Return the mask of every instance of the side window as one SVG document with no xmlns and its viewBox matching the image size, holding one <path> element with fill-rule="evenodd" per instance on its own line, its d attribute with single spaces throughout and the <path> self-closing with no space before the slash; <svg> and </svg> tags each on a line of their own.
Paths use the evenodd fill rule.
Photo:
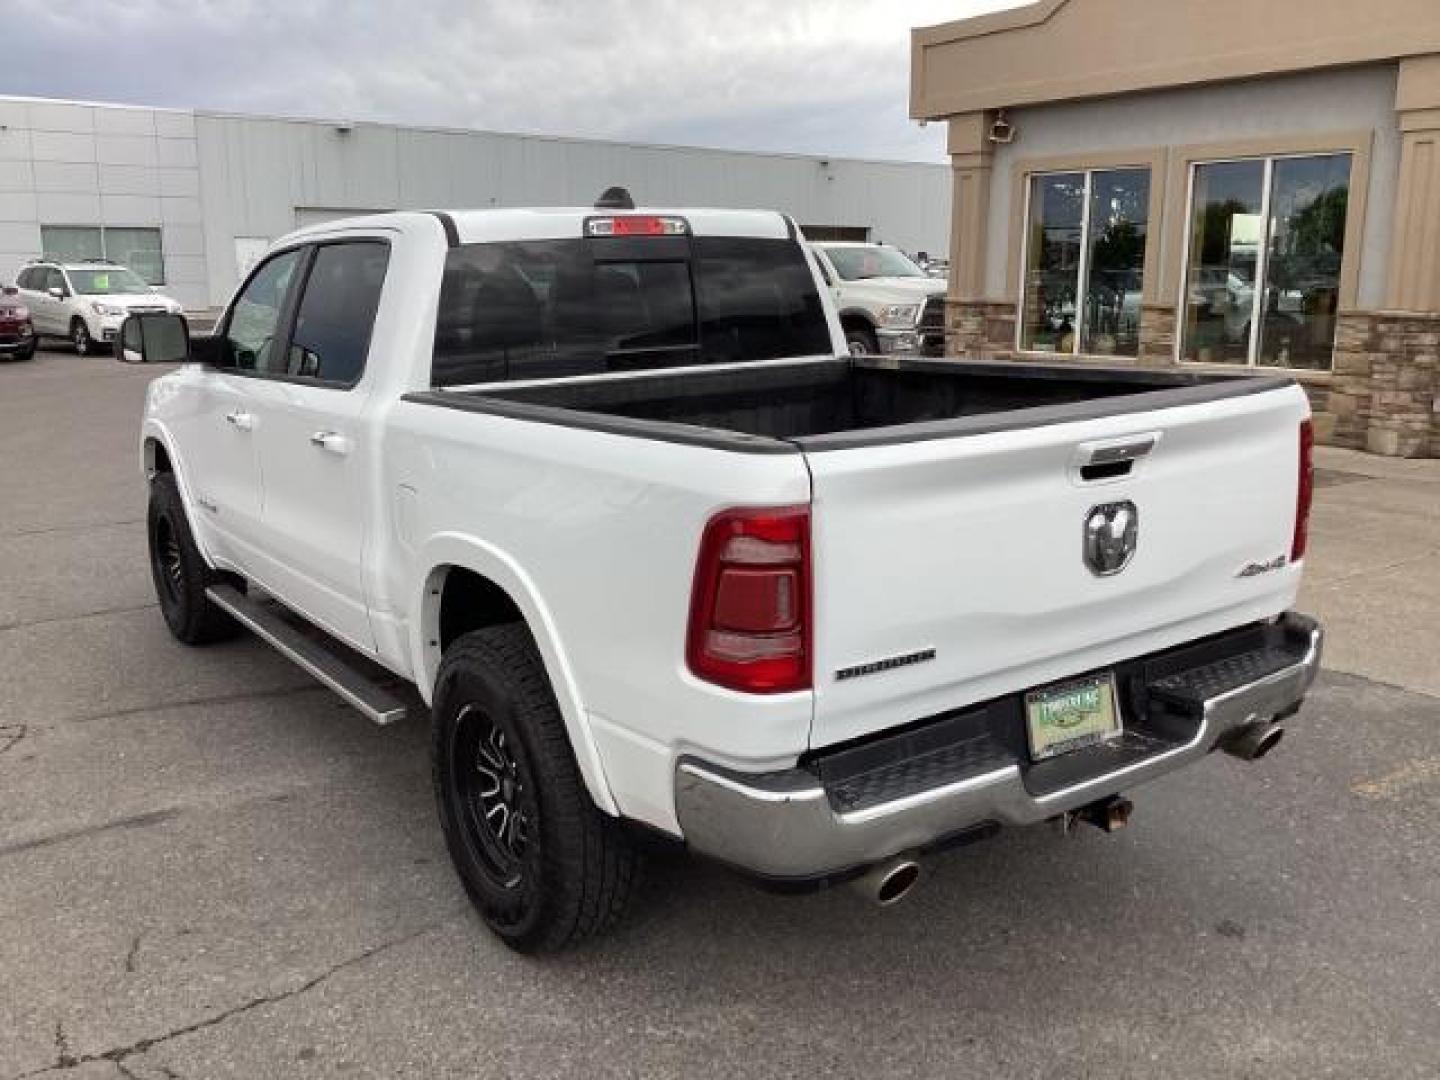
<svg viewBox="0 0 1440 1080">
<path fill-rule="evenodd" d="M 15 281 L 16 288 L 27 289 L 31 288 L 30 282 L 31 270 L 26 269 L 18 272 Z"/>
<path fill-rule="evenodd" d="M 50 268 L 47 273 L 46 286 L 46 290 L 50 289 L 59 288 L 68 296 L 70 291 L 62 273 L 58 268 Z"/>
<path fill-rule="evenodd" d="M 283 359 L 277 355 L 276 337 L 281 331 L 280 321 L 295 273 L 301 261 L 302 249 L 294 249 L 277 255 L 265 263 L 252 277 L 234 304 L 225 332 L 224 348 L 226 364 L 243 371 L 277 373 L 285 371 Z"/>
<path fill-rule="evenodd" d="M 362 375 L 388 263 L 389 246 L 378 241 L 324 244 L 317 249 L 298 309 L 289 349 L 288 374 L 310 378 L 339 386 L 352 386 Z"/>
</svg>

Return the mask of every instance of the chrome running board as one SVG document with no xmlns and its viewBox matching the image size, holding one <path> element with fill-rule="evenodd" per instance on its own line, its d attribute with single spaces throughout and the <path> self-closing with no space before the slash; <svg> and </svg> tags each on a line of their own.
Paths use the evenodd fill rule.
<svg viewBox="0 0 1440 1080">
<path fill-rule="evenodd" d="M 216 584 L 206 590 L 211 601 L 291 661 L 338 694 L 344 700 L 377 724 L 386 725 L 404 719 L 408 708 L 397 696 L 375 679 L 360 670 L 340 653 L 344 647 L 325 638 L 313 637 L 292 623 L 276 607 L 255 601 L 228 584 Z"/>
</svg>

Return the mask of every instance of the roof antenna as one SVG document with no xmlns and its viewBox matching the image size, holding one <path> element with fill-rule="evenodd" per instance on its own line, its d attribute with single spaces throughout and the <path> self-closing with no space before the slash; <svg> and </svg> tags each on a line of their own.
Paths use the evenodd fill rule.
<svg viewBox="0 0 1440 1080">
<path fill-rule="evenodd" d="M 626 188 L 619 186 L 613 186 L 606 189 L 594 204 L 595 209 L 606 210 L 634 210 L 636 206 L 632 196 Z"/>
</svg>

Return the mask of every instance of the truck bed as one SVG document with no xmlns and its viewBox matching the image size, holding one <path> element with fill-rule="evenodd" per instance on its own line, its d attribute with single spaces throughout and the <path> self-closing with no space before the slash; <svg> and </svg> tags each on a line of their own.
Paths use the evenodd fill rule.
<svg viewBox="0 0 1440 1080">
<path fill-rule="evenodd" d="M 1133 369 L 890 358 L 840 358 L 830 361 L 758 364 L 749 367 L 476 389 L 454 389 L 409 395 L 411 400 L 538 421 L 751 452 L 818 451 L 975 434 L 1074 421 L 1246 395 L 1289 385 L 1289 378 Z"/>
</svg>

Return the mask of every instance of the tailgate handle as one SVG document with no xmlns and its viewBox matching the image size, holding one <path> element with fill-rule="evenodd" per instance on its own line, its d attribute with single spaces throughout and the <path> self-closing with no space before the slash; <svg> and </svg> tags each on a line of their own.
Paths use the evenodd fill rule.
<svg viewBox="0 0 1440 1080">
<path fill-rule="evenodd" d="M 1131 437 L 1121 440 L 1083 444 L 1079 446 L 1074 460 L 1082 482 L 1095 482 L 1123 477 L 1131 472 L 1136 461 L 1150 454 L 1159 441 L 1159 433 Z"/>
<path fill-rule="evenodd" d="M 1081 448 L 1082 453 L 1081 465 L 1110 465 L 1121 462 L 1132 462 L 1150 453 L 1159 440 L 1154 434 L 1121 442 L 1106 444 L 1090 444 Z"/>
</svg>

